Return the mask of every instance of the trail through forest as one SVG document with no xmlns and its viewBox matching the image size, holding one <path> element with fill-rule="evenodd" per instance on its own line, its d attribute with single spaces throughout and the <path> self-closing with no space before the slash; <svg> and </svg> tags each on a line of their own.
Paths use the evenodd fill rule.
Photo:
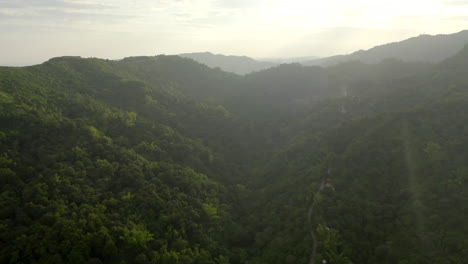
<svg viewBox="0 0 468 264">
<path fill-rule="evenodd" d="M 316 198 L 316 194 L 320 192 L 325 186 L 325 179 L 322 179 L 321 183 L 318 190 L 314 193 L 313 197 L 313 201 L 308 210 L 307 216 L 310 227 L 310 234 L 313 242 L 310 259 L 309 264 L 315 264 L 315 260 L 317 248 L 317 238 L 315 232 L 315 227 L 312 222 L 313 209 L 315 205 L 316 201 L 315 196 Z"/>
<path fill-rule="evenodd" d="M 309 264 L 315 264 L 315 260 L 317 251 L 317 243 L 318 245 L 317 237 L 315 233 L 316 226 L 312 224 L 313 209 L 315 205 L 317 200 L 316 198 L 317 194 L 323 190 L 325 188 L 329 188 L 335 191 L 335 190 L 334 186 L 330 183 L 331 177 L 330 178 L 331 171 L 332 170 L 328 169 L 326 177 L 322 178 L 320 185 L 318 189 L 313 195 L 313 201 L 308 210 L 307 217 L 310 227 L 310 234 L 312 238 L 313 243 L 311 253 Z"/>
</svg>

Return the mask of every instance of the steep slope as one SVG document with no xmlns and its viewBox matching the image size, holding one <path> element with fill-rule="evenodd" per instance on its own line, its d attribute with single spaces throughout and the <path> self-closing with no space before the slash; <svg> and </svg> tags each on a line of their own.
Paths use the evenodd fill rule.
<svg viewBox="0 0 468 264">
<path fill-rule="evenodd" d="M 257 215 L 247 226 L 258 231 L 253 248 L 262 248 L 257 253 L 256 263 L 308 263 L 314 240 L 308 233 L 311 227 L 318 242 L 315 264 L 325 260 L 330 263 L 462 263 L 467 256 L 466 246 L 468 242 L 463 234 L 467 232 L 468 226 L 463 219 L 468 213 L 466 188 L 468 184 L 466 138 L 468 90 L 467 70 L 463 62 L 467 60 L 467 47 L 459 53 L 438 65 L 417 81 L 399 82 L 398 89 L 389 94 L 382 94 L 371 100 L 361 97 L 359 105 L 368 105 L 385 101 L 395 107 L 375 114 L 368 112 L 349 118 L 338 117 L 352 114 L 353 108 L 347 113 L 340 112 L 337 106 L 334 111 L 324 112 L 328 106 L 323 106 L 322 114 L 311 116 L 305 124 L 307 132 L 276 157 L 264 174 L 256 205 Z M 317 127 L 316 123 L 327 118 L 337 120 L 335 126 Z M 401 105 L 402 96 L 412 99 Z M 308 219 L 311 204 L 313 211 L 310 223 Z M 337 105 L 347 103 L 342 100 Z"/>
<path fill-rule="evenodd" d="M 54 59 L 42 65 L 24 68 L 0 68 L 0 147 L 1 203 L 0 262 L 95 263 L 147 262 L 162 263 L 224 263 L 228 253 L 223 245 L 223 226 L 231 221 L 225 188 L 214 180 L 227 180 L 234 174 L 241 175 L 241 165 L 228 165 L 220 151 L 224 146 L 214 138 L 230 138 L 222 131 L 242 135 L 239 124 L 224 110 L 174 93 L 167 87 L 151 86 L 146 83 L 121 77 L 132 75 L 120 71 L 115 62 L 68 57 Z"/>
<path fill-rule="evenodd" d="M 394 58 L 409 62 L 424 62 L 437 63 L 455 54 L 462 49 L 465 44 L 468 43 L 468 29 L 457 33 L 444 35 L 422 35 L 398 42 L 377 46 L 368 50 L 361 50 L 348 55 L 341 55 L 303 62 L 304 65 L 317 65 L 326 66 L 335 65 L 344 62 L 353 61 L 357 60 L 366 63 L 377 63 L 387 58 Z"/>
<path fill-rule="evenodd" d="M 228 56 L 217 54 L 213 54 L 209 52 L 205 52 L 203 53 L 190 53 L 180 54 L 179 56 L 192 59 L 198 62 L 206 65 L 212 68 L 219 68 L 227 72 L 230 72 L 242 75 L 249 73 L 266 69 L 278 65 L 275 62 L 259 61 L 253 59 L 245 56 Z"/>
<path fill-rule="evenodd" d="M 116 67 L 137 79 L 148 83 L 152 85 L 169 84 L 176 90 L 182 93 L 198 99 L 217 101 L 230 96 L 237 86 L 237 83 L 241 77 L 218 69 L 212 69 L 207 66 L 187 58 L 182 58 L 178 56 L 168 56 L 161 55 L 152 57 L 132 57 L 126 58 L 116 63 Z"/>
</svg>

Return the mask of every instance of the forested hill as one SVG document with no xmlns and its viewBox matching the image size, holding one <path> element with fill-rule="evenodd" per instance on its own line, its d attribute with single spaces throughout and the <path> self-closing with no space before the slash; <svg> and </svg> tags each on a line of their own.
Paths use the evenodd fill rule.
<svg viewBox="0 0 468 264">
<path fill-rule="evenodd" d="M 326 68 L 289 64 L 242 76 L 228 73 L 176 56 L 132 57 L 117 61 L 71 57 L 54 58 L 40 65 L 20 68 L 0 67 L 0 225 L 0 263 L 266 263 L 382 263 L 464 263 L 467 258 L 468 172 L 467 130 L 468 116 L 468 50 L 466 46 L 462 51 L 438 64 L 412 63 L 391 59 L 372 65 L 354 61 Z"/>
<path fill-rule="evenodd" d="M 452 56 L 462 49 L 465 44 L 468 43 L 468 29 L 460 32 L 452 34 L 436 35 L 422 35 L 401 41 L 382 45 L 374 47 L 368 50 L 360 50 L 350 54 L 333 56 L 320 59 L 303 62 L 304 65 L 318 65 L 325 66 L 334 65 L 345 62 L 357 60 L 366 63 L 377 63 L 387 58 L 393 58 L 403 60 L 409 62 L 424 62 L 437 63 Z"/>
</svg>

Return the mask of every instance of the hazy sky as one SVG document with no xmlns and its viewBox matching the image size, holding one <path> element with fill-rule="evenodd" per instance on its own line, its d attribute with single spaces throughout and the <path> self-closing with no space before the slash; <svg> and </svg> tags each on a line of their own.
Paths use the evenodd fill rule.
<svg viewBox="0 0 468 264">
<path fill-rule="evenodd" d="M 229 55 L 244 55 L 255 57 L 325 56 L 347 53 L 385 43 L 404 39 L 421 34 L 454 33 L 468 28 L 468 0 L 320 0 L 147 0 L 0 0 L 0 65 L 24 65 L 42 62 L 52 57 L 67 55 L 108 58 L 113 59 L 137 55 L 173 54 L 188 52 L 208 51 Z"/>
</svg>

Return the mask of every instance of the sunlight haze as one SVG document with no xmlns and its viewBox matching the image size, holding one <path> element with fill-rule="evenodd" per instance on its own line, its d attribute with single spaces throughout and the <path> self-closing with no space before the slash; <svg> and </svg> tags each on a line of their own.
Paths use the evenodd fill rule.
<svg viewBox="0 0 468 264">
<path fill-rule="evenodd" d="M 326 56 L 350 53 L 354 51 L 423 34 L 449 34 L 465 29 L 468 21 L 468 1 L 452 0 L 379 1 L 361 0 L 354 1 L 260 0 L 135 0 L 131 1 L 87 0 L 0 0 L 0 36 L 2 51 L 0 55 L 0 65 L 27 65 L 40 63 L 52 57 L 70 55 L 116 59 L 128 56 L 166 54 L 207 51 L 229 55 L 244 55 L 257 58 L 265 57 Z"/>
</svg>

